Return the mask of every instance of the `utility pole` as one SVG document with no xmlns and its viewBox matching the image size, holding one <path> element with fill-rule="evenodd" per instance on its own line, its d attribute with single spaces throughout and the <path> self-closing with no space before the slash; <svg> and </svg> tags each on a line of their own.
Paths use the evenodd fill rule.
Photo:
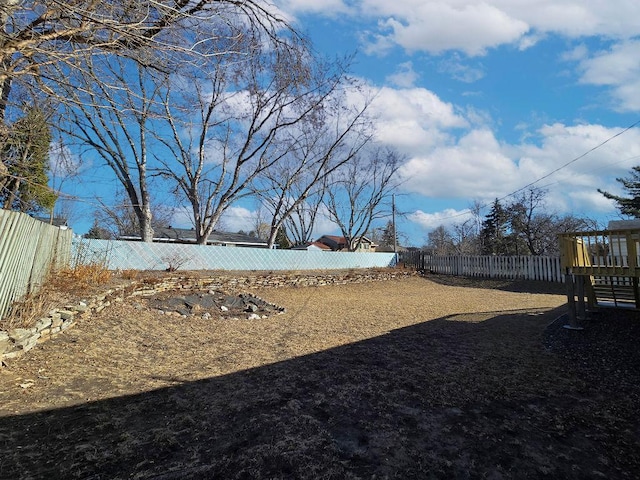
<svg viewBox="0 0 640 480">
<path fill-rule="evenodd" d="M 395 194 L 392 194 L 392 213 L 393 235 L 393 251 L 395 255 L 397 252 L 397 240 L 396 225 L 395 212 L 396 214 L 395 201 Z"/>
</svg>

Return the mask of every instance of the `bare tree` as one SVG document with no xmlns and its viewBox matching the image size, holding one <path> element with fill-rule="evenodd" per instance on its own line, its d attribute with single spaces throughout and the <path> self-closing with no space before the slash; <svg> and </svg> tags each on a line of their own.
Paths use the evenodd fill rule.
<svg viewBox="0 0 640 480">
<path fill-rule="evenodd" d="M 252 229 L 251 233 L 260 239 L 264 239 L 268 237 L 270 229 L 268 221 L 268 214 L 265 210 L 262 205 L 259 205 L 253 216 Z"/>
<path fill-rule="evenodd" d="M 325 205 L 328 213 L 329 219 L 338 225 L 343 235 L 349 243 L 349 251 L 357 250 L 362 240 L 362 236 L 368 231 L 375 220 L 390 216 L 390 203 L 392 195 L 398 184 L 395 175 L 401 163 L 401 158 L 397 151 L 387 148 L 378 148 L 368 152 L 360 152 L 355 158 L 333 174 L 326 190 Z"/>
<path fill-rule="evenodd" d="M 266 50 L 260 38 L 249 34 L 237 36 L 241 51 L 252 51 L 252 55 L 217 57 L 212 59 L 207 78 L 203 78 L 201 69 L 175 80 L 163 99 L 164 117 L 172 135 L 160 135 L 158 139 L 172 154 L 158 158 L 160 175 L 174 183 L 176 193 L 190 206 L 198 243 L 204 244 L 225 211 L 235 202 L 263 188 L 267 190 L 272 187 L 258 186 L 258 179 L 277 179 L 293 165 L 292 155 L 302 150 L 299 133 L 305 124 L 317 124 L 323 110 L 329 108 L 329 102 L 346 80 L 341 67 L 331 70 L 312 56 L 305 42 L 295 38 Z M 316 150 L 303 161 L 308 167 L 313 161 L 317 179 L 322 171 L 320 155 Z M 281 215 L 272 224 L 269 242 L 273 244 L 284 219 Z M 276 208 L 271 203 L 271 213 L 279 212 L 287 202 L 286 195 L 282 195 L 282 204 Z M 294 182 L 301 176 L 290 171 Z M 325 157 L 332 158 L 325 150 Z M 313 182 L 306 190 L 313 188 Z M 354 124 L 359 120 L 351 119 Z"/>
<path fill-rule="evenodd" d="M 67 120 L 65 132 L 73 136 L 87 147 L 96 149 L 103 160 L 113 170 L 127 192 L 140 223 L 140 235 L 149 242 L 152 236 L 148 189 L 148 132 L 151 128 L 151 112 L 158 85 L 153 83 L 164 74 L 189 67 L 195 70 L 210 59 L 227 55 L 251 55 L 251 51 L 237 51 L 228 45 L 234 42 L 234 37 L 225 37 L 225 26 L 238 23 L 266 45 L 279 47 L 282 38 L 297 36 L 266 4 L 258 0 L 202 0 L 194 2 L 186 0 L 158 0 L 151 2 L 84 0 L 5 0 L 0 6 L 0 124 L 4 121 L 16 81 L 29 89 L 33 97 L 43 93 L 67 106 L 63 119 L 80 122 L 79 128 L 71 129 Z M 287 69 L 284 61 L 280 68 Z"/>
<path fill-rule="evenodd" d="M 451 233 L 444 225 L 440 225 L 430 232 L 428 234 L 427 244 L 435 256 L 453 255 L 455 251 L 455 241 Z"/>
<path fill-rule="evenodd" d="M 57 138 L 50 145 L 49 161 L 50 181 L 51 188 L 56 196 L 56 202 L 50 213 L 50 223 L 53 223 L 54 217 L 63 218 L 69 222 L 73 213 L 73 209 L 68 197 L 63 192 L 63 188 L 66 183 L 76 181 L 80 175 L 82 165 L 80 159 L 71 153 L 61 138 Z"/>
<path fill-rule="evenodd" d="M 303 243 L 309 239 L 328 179 L 333 173 L 355 159 L 359 153 L 371 140 L 372 124 L 366 114 L 369 102 L 357 107 L 350 106 L 342 96 L 343 92 L 335 91 L 330 101 L 308 118 L 303 119 L 288 135 L 287 144 L 291 146 L 286 156 L 279 162 L 256 179 L 254 190 L 263 200 L 271 215 L 271 226 L 268 242 L 271 247 L 274 243 L 278 232 L 291 216 L 295 219 L 287 223 L 295 241 Z M 311 199 L 315 204 L 312 208 L 307 199 Z"/>
<path fill-rule="evenodd" d="M 139 231 L 139 222 L 135 210 L 131 204 L 128 195 L 121 191 L 119 191 L 114 198 L 113 202 L 108 204 L 102 201 L 98 201 L 100 206 L 94 213 L 94 224 L 102 230 L 109 233 L 109 238 L 116 238 L 130 236 L 135 236 Z M 150 203 L 152 210 L 152 228 L 165 228 L 171 226 L 171 219 L 173 215 L 173 210 L 160 202 L 153 201 Z"/>
<path fill-rule="evenodd" d="M 198 0 L 158 0 L 147 2 L 124 0 L 4 0 L 0 5 L 0 120 L 4 115 L 13 83 L 18 80 L 39 85 L 49 92 L 45 84 L 40 83 L 49 66 L 77 68 L 77 59 L 92 55 L 116 54 L 136 59 L 146 66 L 164 65 L 170 54 L 207 56 L 223 54 L 211 45 L 214 37 L 208 29 L 199 26 L 211 24 L 219 25 L 240 18 L 250 27 L 265 33 L 273 40 L 277 40 L 280 31 L 288 26 L 266 4 L 258 0 Z M 151 65 L 146 57 L 136 54 L 145 48 L 164 53 L 165 62 Z M 55 81 L 64 81 L 63 77 L 56 77 Z"/>
<path fill-rule="evenodd" d="M 115 174 L 127 195 L 138 221 L 138 231 L 143 241 L 151 242 L 153 237 L 151 203 L 148 166 L 153 137 L 148 134 L 157 115 L 157 104 L 166 76 L 161 73 L 145 69 L 138 64 L 127 59 L 115 56 L 99 57 L 92 56 L 85 59 L 84 68 L 68 72 L 72 81 L 60 87 L 67 99 L 59 127 L 67 137 L 73 140 L 79 149 L 88 149 L 99 157 Z"/>
<path fill-rule="evenodd" d="M 303 201 L 296 204 L 284 221 L 284 226 L 291 240 L 294 245 L 300 245 L 311 241 L 312 240 L 317 218 L 323 214 L 324 202 L 324 190 L 326 186 L 326 180 L 318 185 L 316 191 L 309 193 Z"/>
<path fill-rule="evenodd" d="M 478 247 L 477 223 L 474 217 L 463 222 L 453 225 L 453 232 L 452 239 L 456 254 L 461 255 L 475 255 L 480 251 Z"/>
</svg>

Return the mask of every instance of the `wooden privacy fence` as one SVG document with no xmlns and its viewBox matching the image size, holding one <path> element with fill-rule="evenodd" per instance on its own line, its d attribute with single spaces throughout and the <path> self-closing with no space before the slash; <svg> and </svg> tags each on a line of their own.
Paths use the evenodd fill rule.
<svg viewBox="0 0 640 480">
<path fill-rule="evenodd" d="M 25 214 L 0 209 L 0 318 L 7 314 L 12 302 L 19 299 L 26 294 L 36 292 L 52 268 L 68 264 L 70 256 L 73 233 L 70 229 L 48 225 Z"/>
<path fill-rule="evenodd" d="M 492 278 L 538 280 L 557 282 L 563 282 L 564 278 L 559 257 L 524 256 L 436 256 L 417 251 L 412 252 L 402 252 L 399 257 L 399 263 L 432 273 L 463 276 Z"/>
</svg>

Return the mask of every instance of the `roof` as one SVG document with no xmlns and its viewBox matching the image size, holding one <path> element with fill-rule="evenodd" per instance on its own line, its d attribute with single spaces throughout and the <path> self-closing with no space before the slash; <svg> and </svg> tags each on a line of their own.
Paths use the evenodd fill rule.
<svg viewBox="0 0 640 480">
<path fill-rule="evenodd" d="M 625 230 L 640 229 L 640 219 L 634 219 L 630 220 L 615 220 L 609 221 L 607 229 L 610 230 Z"/>
<path fill-rule="evenodd" d="M 316 241 L 326 244 L 335 249 L 344 248 L 348 247 L 348 242 L 345 237 L 341 236 L 329 235 L 324 235 Z M 375 247 L 377 245 L 372 242 L 369 238 L 364 236 L 360 237 L 361 243 L 366 243 L 370 244 Z"/>
<path fill-rule="evenodd" d="M 310 250 L 317 249 L 325 251 L 330 251 L 331 249 L 330 247 L 325 244 L 316 241 L 312 242 L 307 242 L 303 244 L 292 247 L 292 250 Z"/>
<path fill-rule="evenodd" d="M 228 244 L 267 247 L 268 241 L 253 236 L 242 233 L 219 232 L 214 230 L 208 237 L 207 244 Z M 153 240 L 159 242 L 195 243 L 196 239 L 196 233 L 194 229 L 175 228 L 168 227 L 164 228 L 155 228 L 154 233 Z M 132 236 L 128 237 L 121 237 L 122 239 L 133 240 L 139 240 L 140 236 Z"/>
<path fill-rule="evenodd" d="M 67 219 L 63 217 L 53 217 L 53 221 L 50 217 L 36 216 L 34 216 L 33 218 L 47 224 L 50 224 L 54 226 L 60 227 L 64 227 L 68 226 Z"/>
</svg>

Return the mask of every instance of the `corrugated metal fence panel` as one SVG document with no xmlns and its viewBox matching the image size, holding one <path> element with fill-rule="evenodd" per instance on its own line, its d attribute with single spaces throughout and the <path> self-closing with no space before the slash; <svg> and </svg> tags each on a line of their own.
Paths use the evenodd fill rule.
<svg viewBox="0 0 640 480">
<path fill-rule="evenodd" d="M 110 270 L 165 270 L 171 266 L 181 270 L 294 270 L 316 270 L 387 267 L 395 264 L 395 253 L 336 252 L 282 250 L 161 243 L 153 243 L 83 239 L 74 239 L 73 258 L 79 263 L 105 263 Z"/>
<path fill-rule="evenodd" d="M 69 260 L 73 234 L 71 230 L 52 226 L 35 219 L 26 214 L 4 210 L 0 210 L 0 318 L 6 314 L 12 302 L 19 299 L 25 294 L 37 291 L 53 266 L 64 266 Z"/>
</svg>

